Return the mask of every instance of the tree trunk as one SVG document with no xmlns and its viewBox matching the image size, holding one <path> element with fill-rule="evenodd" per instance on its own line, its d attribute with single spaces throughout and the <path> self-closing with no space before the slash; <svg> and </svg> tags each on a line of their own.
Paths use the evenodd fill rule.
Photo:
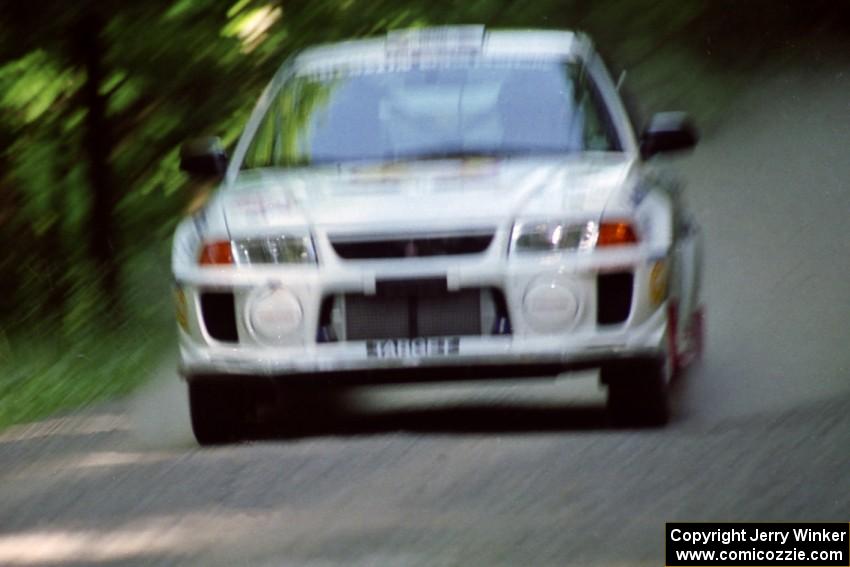
<svg viewBox="0 0 850 567">
<path fill-rule="evenodd" d="M 69 251 L 63 237 L 65 218 L 62 212 L 66 210 L 69 187 L 67 180 L 71 170 L 68 152 L 62 151 L 62 134 L 59 122 L 55 120 L 50 128 L 51 139 L 60 141 L 59 145 L 51 145 L 53 155 L 50 187 L 46 190 L 51 191 L 50 200 L 52 210 L 59 213 L 46 231 L 43 238 L 44 242 L 42 257 L 44 262 L 47 288 L 45 292 L 45 301 L 42 305 L 42 318 L 52 323 L 57 329 L 61 329 L 69 290 L 69 279 L 67 275 L 69 268 Z"/>
<path fill-rule="evenodd" d="M 117 199 L 109 156 L 111 148 L 110 124 L 106 115 L 107 97 L 100 92 L 105 76 L 102 54 L 103 48 L 101 35 L 104 26 L 102 18 L 92 10 L 80 21 L 76 36 L 77 50 L 86 72 L 86 80 L 82 90 L 82 100 L 87 108 L 84 141 L 88 164 L 88 175 L 91 192 L 91 202 L 89 230 L 89 251 L 98 273 L 101 290 L 111 320 L 117 322 L 121 321 L 120 304 L 120 270 L 118 236 L 115 227 L 114 215 Z"/>
</svg>

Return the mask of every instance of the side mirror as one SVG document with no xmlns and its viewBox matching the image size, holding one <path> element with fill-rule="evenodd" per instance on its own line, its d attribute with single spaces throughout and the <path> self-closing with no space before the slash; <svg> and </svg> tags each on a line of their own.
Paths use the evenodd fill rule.
<svg viewBox="0 0 850 567">
<path fill-rule="evenodd" d="M 228 157 L 219 137 L 207 137 L 189 140 L 180 148 L 180 169 L 193 176 L 200 177 L 220 177 L 224 175 L 227 165 Z"/>
<path fill-rule="evenodd" d="M 640 149 L 642 157 L 646 160 L 656 154 L 686 150 L 694 147 L 698 141 L 698 134 L 689 116 L 683 112 L 665 112 L 655 114 L 640 138 Z"/>
</svg>

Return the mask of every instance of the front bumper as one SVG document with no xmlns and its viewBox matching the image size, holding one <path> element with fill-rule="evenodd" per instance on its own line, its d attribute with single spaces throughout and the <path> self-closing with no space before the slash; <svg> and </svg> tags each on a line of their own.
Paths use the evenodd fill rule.
<svg viewBox="0 0 850 567">
<path fill-rule="evenodd" d="M 666 309 L 662 306 L 639 325 L 626 329 L 546 337 L 501 336 L 459 337 L 457 353 L 431 356 L 415 356 L 400 358 L 378 358 L 368 355 L 367 341 L 319 344 L 295 347 L 208 346 L 198 344 L 181 331 L 181 373 L 188 381 L 226 377 L 268 377 L 287 383 L 302 383 L 367 384 L 475 380 L 526 377 L 547 377 L 568 371 L 657 360 L 664 355 L 664 339 L 667 328 Z"/>
<path fill-rule="evenodd" d="M 500 250 L 506 250 L 506 228 L 485 256 L 453 259 L 429 258 L 381 262 L 340 262 L 326 251 L 323 267 L 254 268 L 245 270 L 217 269 L 189 269 L 175 273 L 180 294 L 185 294 L 185 324 L 180 333 L 181 373 L 188 381 L 221 376 L 241 377 L 248 376 L 274 377 L 284 381 L 333 381 L 356 383 L 443 381 L 556 375 L 565 371 L 658 358 L 664 354 L 668 321 L 666 303 L 655 304 L 649 301 L 652 265 L 665 259 L 667 250 L 654 250 L 644 247 L 602 250 L 589 254 L 505 259 Z M 452 354 L 383 358 L 368 355 L 367 341 L 316 342 L 322 299 L 329 293 L 374 293 L 379 278 L 419 278 L 437 275 L 445 278 L 450 289 L 496 288 L 504 292 L 513 332 L 509 335 L 462 336 Z M 300 336 L 290 344 L 267 344 L 253 334 L 247 322 L 252 296 L 270 286 L 282 286 L 294 293 L 304 310 L 304 323 Z M 554 333 L 534 329 L 523 307 L 527 292 L 537 281 L 564 281 L 574 293 L 579 305 L 574 322 Z M 625 270 L 634 274 L 633 300 L 627 319 L 616 325 L 600 325 L 597 321 L 597 274 Z M 223 342 L 210 337 L 201 320 L 199 294 L 206 290 L 225 290 L 234 293 L 238 342 Z"/>
</svg>

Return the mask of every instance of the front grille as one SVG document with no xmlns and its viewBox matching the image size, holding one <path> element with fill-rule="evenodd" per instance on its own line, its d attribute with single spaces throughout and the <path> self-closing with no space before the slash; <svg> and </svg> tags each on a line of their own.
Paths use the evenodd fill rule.
<svg viewBox="0 0 850 567">
<path fill-rule="evenodd" d="M 332 305 L 320 317 L 320 342 L 334 342 L 344 333 L 346 340 L 354 341 L 382 339 L 450 336 L 479 336 L 487 334 L 510 334 L 511 330 L 503 294 L 496 288 L 468 289 L 451 292 L 445 289 L 445 279 L 442 288 L 436 285 L 436 280 L 387 281 L 377 287 L 378 293 L 374 295 L 350 294 L 326 297 L 322 305 Z M 340 321 L 334 322 L 333 312 L 339 312 Z"/>
<path fill-rule="evenodd" d="M 480 290 L 464 290 L 456 292 L 431 295 L 385 296 L 345 295 L 345 326 L 347 340 L 358 340 L 447 336 L 482 335 L 481 294 Z"/>
<path fill-rule="evenodd" d="M 411 337 L 410 326 L 410 301 L 405 297 L 386 297 L 355 295 L 345 295 L 345 321 L 346 337 L 350 340 L 365 340 L 369 339 Z"/>
<path fill-rule="evenodd" d="M 224 342 L 238 342 L 238 335 L 236 322 L 234 297 L 232 292 L 203 292 L 200 296 L 201 309 L 204 324 L 209 335 L 214 339 Z"/>
<path fill-rule="evenodd" d="M 479 234 L 470 234 L 446 236 L 396 237 L 383 239 L 353 240 L 337 237 L 331 237 L 331 244 L 336 252 L 341 258 L 350 260 L 445 256 L 476 254 L 485 252 L 493 240 L 494 232 Z"/>
<path fill-rule="evenodd" d="M 610 325 L 624 322 L 628 317 L 631 310 L 633 290 L 633 275 L 630 271 L 613 273 L 601 274 L 597 277 L 597 322 L 601 325 Z"/>
</svg>

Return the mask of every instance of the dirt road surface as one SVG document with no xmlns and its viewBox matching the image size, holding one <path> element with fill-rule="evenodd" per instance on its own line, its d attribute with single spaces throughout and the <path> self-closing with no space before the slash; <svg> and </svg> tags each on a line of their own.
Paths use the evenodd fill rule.
<svg viewBox="0 0 850 567">
<path fill-rule="evenodd" d="M 664 430 L 618 430 L 607 427 L 594 375 L 544 384 L 393 389 L 352 394 L 347 419 L 318 419 L 297 437 L 203 450 L 193 445 L 183 391 L 168 360 L 150 386 L 133 399 L 75 415 L 11 429 L 0 436 L 0 565 L 284 565 L 289 566 L 662 565 L 664 521 L 850 520 L 850 130 L 850 68 L 831 67 L 765 80 L 729 109 L 729 120 L 681 165 L 690 179 L 688 195 L 707 236 L 706 294 L 709 326 L 707 357 L 679 388 L 677 419 Z"/>
</svg>

